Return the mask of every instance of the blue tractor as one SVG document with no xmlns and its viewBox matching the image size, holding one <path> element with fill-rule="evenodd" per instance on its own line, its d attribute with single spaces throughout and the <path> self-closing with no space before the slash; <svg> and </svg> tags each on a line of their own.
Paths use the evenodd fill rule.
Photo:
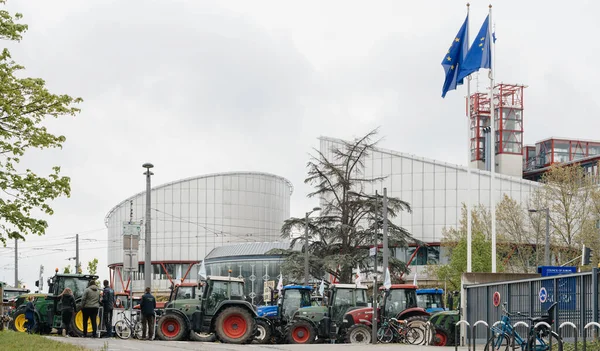
<svg viewBox="0 0 600 351">
<path fill-rule="evenodd" d="M 268 306 L 257 306 L 257 313 L 258 316 L 256 320 L 257 328 L 257 333 L 255 339 L 256 342 L 263 344 L 271 342 L 275 340 L 282 340 L 285 335 L 285 330 L 287 323 L 296 311 L 301 308 L 311 306 L 311 291 L 314 289 L 310 286 L 294 285 L 288 285 L 283 287 L 283 289 L 278 297 L 276 305 Z"/>
<path fill-rule="evenodd" d="M 420 307 L 425 309 L 428 313 L 432 314 L 436 312 L 445 311 L 447 310 L 444 305 L 443 297 L 444 293 L 444 289 L 433 288 L 428 289 L 416 289 L 417 299 L 417 305 Z"/>
</svg>

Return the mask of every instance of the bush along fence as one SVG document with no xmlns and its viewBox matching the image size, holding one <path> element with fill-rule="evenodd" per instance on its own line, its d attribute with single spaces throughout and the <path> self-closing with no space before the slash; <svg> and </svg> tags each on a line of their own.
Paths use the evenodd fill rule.
<svg viewBox="0 0 600 351">
<path fill-rule="evenodd" d="M 586 272 L 520 280 L 482 284 L 467 285 L 464 292 L 466 308 L 461 320 L 457 323 L 455 340 L 460 340 L 469 350 L 484 349 L 479 345 L 488 345 L 487 350 L 600 350 L 600 331 L 598 298 L 599 290 L 598 268 L 594 268 L 591 272 Z"/>
</svg>

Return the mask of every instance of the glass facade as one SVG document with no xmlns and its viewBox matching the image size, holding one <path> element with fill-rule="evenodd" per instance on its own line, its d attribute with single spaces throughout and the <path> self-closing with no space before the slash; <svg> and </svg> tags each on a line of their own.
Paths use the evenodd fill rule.
<svg viewBox="0 0 600 351">
<path fill-rule="evenodd" d="M 199 262 L 215 247 L 237 243 L 281 241 L 280 232 L 282 222 L 290 217 L 290 199 L 293 189 L 291 183 L 284 178 L 266 173 L 241 172 L 209 175 L 186 179 L 152 188 L 151 200 L 153 283 L 161 286 L 167 284 L 169 277 L 183 277 L 190 264 Z M 128 221 L 143 223 L 145 216 L 145 193 L 142 192 L 122 202 L 111 210 L 105 218 L 109 238 L 108 259 L 109 266 L 120 266 L 123 261 L 122 238 L 122 223 Z M 143 225 L 137 258 L 143 262 L 144 252 L 144 230 Z M 134 273 L 134 280 L 143 280 L 143 267 L 140 272 Z M 189 275 L 195 278 L 197 273 L 196 266 Z"/>
<path fill-rule="evenodd" d="M 471 204 L 476 207 L 480 204 L 489 208 L 490 204 L 490 172 L 475 169 L 471 169 L 470 179 L 467 178 L 467 169 L 464 167 L 384 149 L 378 149 L 370 153 L 365 162 L 364 176 L 368 178 L 373 177 L 386 177 L 383 181 L 372 185 L 365 185 L 364 192 L 374 194 L 377 189 L 381 195 L 385 186 L 390 197 L 397 197 L 410 203 L 413 213 L 401 212 L 396 218 L 392 219 L 394 223 L 407 229 L 414 237 L 432 245 L 428 248 L 420 250 L 417 256 L 413 272 L 419 271 L 419 277 L 426 274 L 424 269 L 417 268 L 426 264 L 445 263 L 447 255 L 439 247 L 444 228 L 456 228 L 459 224 L 462 205 L 467 202 L 467 186 L 469 181 L 471 188 Z M 526 203 L 530 194 L 539 184 L 519 178 L 496 174 L 496 189 L 492 200 L 500 202 L 504 193 L 520 203 Z M 342 147 L 341 140 L 323 137 L 320 141 L 320 150 L 329 160 L 333 158 L 332 147 Z M 409 247 L 410 253 L 398 250 L 395 254 L 397 258 L 408 259 L 415 249 Z"/>
<path fill-rule="evenodd" d="M 283 280 L 286 285 L 290 282 L 289 277 L 285 275 L 285 272 L 281 272 L 281 266 L 284 261 L 282 258 L 270 256 L 258 256 L 253 258 L 235 257 L 215 260 L 207 259 L 205 265 L 208 275 L 227 276 L 230 269 L 231 271 L 231 276 L 244 279 L 244 294 L 249 301 L 256 305 L 263 305 L 271 302 L 271 289 L 276 289 L 279 274 L 283 274 Z"/>
</svg>

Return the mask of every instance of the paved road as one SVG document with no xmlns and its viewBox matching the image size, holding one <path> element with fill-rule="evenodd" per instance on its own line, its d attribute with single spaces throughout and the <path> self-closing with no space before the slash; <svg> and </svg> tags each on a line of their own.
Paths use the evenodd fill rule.
<svg viewBox="0 0 600 351">
<path fill-rule="evenodd" d="M 95 351 L 103 350 L 104 346 L 108 345 L 106 350 L 113 351 L 157 351 L 207 350 L 237 351 L 245 350 L 246 351 L 269 350 L 274 351 L 335 351 L 340 345 L 321 344 L 303 345 L 259 345 L 255 344 L 247 345 L 238 345 L 215 343 L 208 343 L 183 341 L 179 342 L 126 340 L 114 339 L 94 339 L 72 338 L 52 337 L 53 339 L 77 345 L 83 346 Z M 343 344 L 344 349 L 349 349 L 349 351 L 358 351 L 367 348 L 379 351 L 405 350 L 424 351 L 431 351 L 454 350 L 454 347 L 447 347 L 443 348 L 428 346 L 421 346 L 394 344 L 377 345 Z M 458 348 L 462 351 L 468 350 L 465 348 Z"/>
</svg>

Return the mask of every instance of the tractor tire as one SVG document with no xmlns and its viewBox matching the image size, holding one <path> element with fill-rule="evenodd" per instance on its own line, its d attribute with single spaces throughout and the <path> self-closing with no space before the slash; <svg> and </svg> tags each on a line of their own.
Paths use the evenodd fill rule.
<svg viewBox="0 0 600 351">
<path fill-rule="evenodd" d="M 200 333 L 194 332 L 194 330 L 190 331 L 190 337 L 189 335 L 190 340 L 194 341 L 203 342 L 213 342 L 217 340 L 216 335 L 212 333 L 208 334 L 204 333 Z"/>
<path fill-rule="evenodd" d="M 315 342 L 316 332 L 311 323 L 307 321 L 303 320 L 299 320 L 293 324 L 288 328 L 287 339 L 289 343 L 294 344 L 311 344 Z"/>
<path fill-rule="evenodd" d="M 272 330 L 270 324 L 264 320 L 260 319 L 256 321 L 257 327 L 257 333 L 254 340 L 259 344 L 266 344 L 271 342 L 272 336 Z"/>
<path fill-rule="evenodd" d="M 26 324 L 25 311 L 24 309 L 14 313 L 13 318 L 9 325 L 9 329 L 18 332 L 26 332 Z"/>
<path fill-rule="evenodd" d="M 356 324 L 347 329 L 345 341 L 346 343 L 361 344 L 370 344 L 372 339 L 372 328 L 367 326 L 363 324 Z"/>
<path fill-rule="evenodd" d="M 221 342 L 235 344 L 243 344 L 251 342 L 253 339 L 255 331 L 255 320 L 247 309 L 239 307 L 228 307 L 223 310 L 216 316 L 215 327 L 216 334 Z"/>
<path fill-rule="evenodd" d="M 433 335 L 433 340 L 432 345 L 437 346 L 452 346 L 454 337 L 450 332 L 445 329 L 441 327 L 435 327 L 435 332 Z"/>
<path fill-rule="evenodd" d="M 187 322 L 179 314 L 173 313 L 169 313 L 164 315 L 158 320 L 157 327 L 157 335 L 161 340 L 170 341 L 180 341 L 184 339 L 189 334 L 188 329 Z"/>
<path fill-rule="evenodd" d="M 71 330 L 74 336 L 81 337 L 83 336 L 83 313 L 81 309 L 76 311 L 71 321 Z M 91 320 L 92 319 L 88 320 L 87 329 L 88 335 L 93 335 Z M 102 328 L 101 327 L 100 322 L 100 318 L 98 315 L 96 318 L 96 324 L 98 329 Z"/>
</svg>

